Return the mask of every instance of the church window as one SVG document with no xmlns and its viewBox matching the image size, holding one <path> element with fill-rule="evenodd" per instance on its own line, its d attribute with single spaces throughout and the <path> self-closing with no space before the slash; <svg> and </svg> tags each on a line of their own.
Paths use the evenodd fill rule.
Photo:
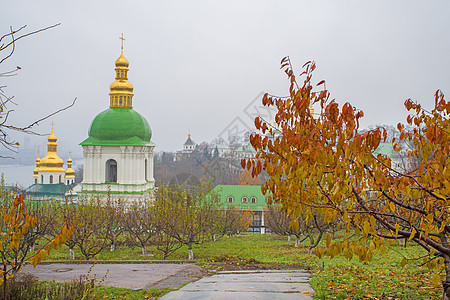
<svg viewBox="0 0 450 300">
<path fill-rule="evenodd" d="M 119 99 L 121 99 L 119 101 L 119 105 L 122 106 L 122 97 L 121 95 Z"/>
<path fill-rule="evenodd" d="M 70 180 L 67 180 L 67 185 L 69 185 Z"/>
<path fill-rule="evenodd" d="M 63 176 L 59 175 L 59 183 L 63 182 L 62 181 L 62 177 Z"/>
<path fill-rule="evenodd" d="M 242 197 L 242 203 L 247 203 L 248 202 L 248 198 L 246 197 Z"/>
<path fill-rule="evenodd" d="M 36 185 L 38 183 L 38 179 L 36 177 L 35 182 Z"/>
<path fill-rule="evenodd" d="M 114 105 L 116 105 L 117 107 L 118 103 L 118 96 L 115 96 L 115 101 Z"/>
<path fill-rule="evenodd" d="M 44 177 L 45 176 L 41 175 L 41 182 L 43 185 L 44 181 Z"/>
<path fill-rule="evenodd" d="M 232 196 L 230 196 L 227 198 L 227 202 L 229 203 L 233 203 L 234 199 Z"/>
<path fill-rule="evenodd" d="M 256 203 L 257 200 L 256 197 L 251 197 L 251 203 Z"/>
<path fill-rule="evenodd" d="M 53 182 L 53 175 L 50 175 L 49 180 L 50 180 L 50 184 L 54 183 Z"/>
<path fill-rule="evenodd" d="M 117 163 L 115 160 L 111 159 L 110 159 L 106 162 L 105 175 L 105 182 L 117 182 Z"/>
</svg>

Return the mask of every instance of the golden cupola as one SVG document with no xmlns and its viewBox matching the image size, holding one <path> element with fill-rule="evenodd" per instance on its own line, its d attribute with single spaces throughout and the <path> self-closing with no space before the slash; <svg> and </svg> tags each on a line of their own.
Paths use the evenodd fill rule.
<svg viewBox="0 0 450 300">
<path fill-rule="evenodd" d="M 38 173 L 40 170 L 40 158 L 38 153 L 38 156 L 36 160 L 36 167 L 33 172 L 33 177 L 38 177 Z"/>
<path fill-rule="evenodd" d="M 115 80 L 110 86 L 110 107 L 125 107 L 132 108 L 133 89 L 133 85 L 128 81 L 128 70 L 129 63 L 127 59 L 123 55 L 123 45 L 122 47 L 121 54 L 119 58 L 115 61 L 115 69 L 116 75 Z"/>
<path fill-rule="evenodd" d="M 64 163 L 62 159 L 58 157 L 57 152 L 57 142 L 56 144 L 57 139 L 53 132 L 53 128 L 51 134 L 48 138 L 48 151 L 46 156 L 40 160 L 40 164 L 38 172 L 39 171 L 64 171 L 63 167 Z"/>
<path fill-rule="evenodd" d="M 75 178 L 75 172 L 72 168 L 72 160 L 69 155 L 69 157 L 67 161 L 67 165 L 68 167 L 65 172 L 65 178 L 69 179 L 70 178 Z"/>
</svg>

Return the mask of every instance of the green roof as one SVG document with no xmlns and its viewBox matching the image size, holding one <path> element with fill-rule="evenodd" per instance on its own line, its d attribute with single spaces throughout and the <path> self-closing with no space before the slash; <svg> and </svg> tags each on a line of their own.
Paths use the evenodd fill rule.
<svg viewBox="0 0 450 300">
<path fill-rule="evenodd" d="M 235 149 L 236 152 L 249 152 L 256 153 L 256 150 L 250 145 L 246 145 L 244 146 L 240 146 Z"/>
<path fill-rule="evenodd" d="M 375 156 L 379 154 L 385 155 L 389 157 L 402 156 L 401 154 L 393 149 L 393 147 L 392 143 L 380 143 L 378 147 L 373 153 Z M 406 144 L 404 143 L 400 143 L 399 145 L 402 150 L 406 148 Z"/>
<path fill-rule="evenodd" d="M 88 133 L 89 137 L 87 139 L 80 143 L 80 145 L 99 145 L 122 146 L 155 146 L 155 144 L 151 141 L 152 133 L 150 126 L 146 119 L 133 109 L 128 107 L 111 107 L 97 115 L 92 122 Z"/>
<path fill-rule="evenodd" d="M 57 184 L 34 184 L 25 189 L 25 193 L 31 196 L 37 196 L 58 197 L 64 197 L 65 193 L 77 185 L 78 184 L 74 183 L 69 185 L 65 185 L 64 183 L 59 183 Z"/>
<path fill-rule="evenodd" d="M 239 185 L 217 185 L 212 191 L 211 193 L 217 193 L 219 196 L 219 204 L 226 208 L 231 207 L 237 207 L 241 209 L 246 210 L 262 211 L 267 207 L 267 203 L 266 196 L 262 194 L 261 190 L 261 186 Z M 233 197 L 233 202 L 228 202 L 228 197 Z M 242 202 L 243 197 L 247 197 L 247 202 Z M 256 198 L 256 202 L 252 204 L 252 198 Z"/>
</svg>

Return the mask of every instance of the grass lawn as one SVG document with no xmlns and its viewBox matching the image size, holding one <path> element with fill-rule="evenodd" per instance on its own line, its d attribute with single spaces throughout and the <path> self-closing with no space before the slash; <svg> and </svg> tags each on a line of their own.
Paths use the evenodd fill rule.
<svg viewBox="0 0 450 300">
<path fill-rule="evenodd" d="M 314 255 L 308 255 L 305 247 L 294 248 L 294 241 L 288 241 L 287 238 L 274 235 L 242 234 L 238 237 L 223 238 L 215 242 L 208 242 L 194 247 L 194 256 L 198 263 L 208 268 L 221 269 L 260 269 L 285 268 L 308 269 L 311 274 L 311 284 L 315 291 L 314 299 L 438 299 L 442 296 L 440 286 L 434 286 L 431 282 L 432 273 L 425 267 L 419 266 L 420 262 L 416 261 L 410 261 L 402 268 L 400 263 L 404 257 L 410 258 L 424 255 L 423 249 L 410 243 L 407 247 L 392 246 L 389 252 L 383 256 L 375 254 L 371 263 L 360 262 L 356 257 L 349 261 L 342 255 L 331 260 L 327 258 L 319 259 Z M 105 287 L 97 287 L 93 293 L 96 299 L 153 299 L 169 291 L 167 290 L 137 291 Z M 148 247 L 148 252 L 154 255 L 143 257 L 139 248 L 118 247 L 115 252 L 103 251 L 94 260 L 153 260 L 162 258 L 154 247 Z M 55 260 L 68 259 L 69 255 L 67 247 L 51 254 L 48 260 Z M 183 247 L 167 259 L 187 259 L 187 248 Z M 77 258 L 83 259 L 80 253 L 76 252 Z"/>
</svg>

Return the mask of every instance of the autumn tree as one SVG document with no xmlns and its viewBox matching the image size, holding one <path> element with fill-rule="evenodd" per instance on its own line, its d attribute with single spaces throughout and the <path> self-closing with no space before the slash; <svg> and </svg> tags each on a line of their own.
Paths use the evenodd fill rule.
<svg viewBox="0 0 450 300">
<path fill-rule="evenodd" d="M 404 124 L 397 124 L 401 136 L 393 141 L 393 148 L 399 152 L 399 142 L 409 142 L 413 146 L 407 155 L 418 162 L 415 167 L 404 171 L 396 170 L 391 164 L 390 158 L 382 155 L 373 156 L 373 153 L 386 136 L 384 128 L 376 128 L 362 133 L 358 132 L 359 122 L 364 113 L 347 103 L 341 106 L 332 98 L 323 81 L 313 85 L 312 79 L 315 63 L 307 62 L 301 74 L 304 82 L 298 83 L 288 56 L 280 62 L 290 81 L 289 96 L 283 98 L 265 94 L 262 100 L 263 105 L 276 108 L 275 127 L 259 117 L 255 118 L 255 127 L 261 131 L 251 136 L 251 143 L 257 151 L 256 159 L 242 160 L 242 165 L 257 175 L 264 168 L 270 177 L 262 187 L 264 193 L 271 192 L 268 202 L 278 198 L 286 211 L 297 216 L 303 215 L 307 222 L 311 222 L 316 214 L 322 215 L 325 222 L 336 220 L 343 224 L 348 234 L 341 240 L 332 243 L 328 235 L 326 255 L 333 257 L 342 253 L 350 260 L 354 254 L 362 261 L 370 261 L 375 250 L 385 254 L 390 241 L 405 238 L 421 246 L 429 254 L 424 263 L 437 271 L 432 280 L 438 284 L 440 271 L 446 275 L 443 285 L 445 295 L 449 295 L 450 277 L 450 217 L 448 209 L 450 200 L 450 168 L 449 164 L 450 146 L 450 102 L 446 101 L 442 92 L 438 90 L 434 96 L 434 108 L 429 110 L 409 99 L 405 101 L 405 108 L 411 113 L 406 121 L 412 128 L 407 130 Z M 356 226 L 357 239 L 349 239 L 351 226 Z M 324 249 L 317 249 L 316 254 L 320 257 L 324 255 Z M 318 110 L 316 115 L 313 110 L 314 105 Z"/>
<path fill-rule="evenodd" d="M 74 229 L 72 224 L 64 225 L 55 236 L 41 246 L 35 254 L 31 254 L 31 247 L 34 243 L 35 236 L 35 232 L 39 230 L 37 228 L 38 220 L 36 216 L 31 214 L 26 213 L 23 195 L 16 195 L 6 192 L 1 188 L 0 193 L 1 201 L 0 206 L 1 210 L 0 223 L 0 260 L 1 264 L 0 277 L 0 283 L 2 286 L 2 293 L 3 299 L 7 299 L 7 281 L 22 271 L 22 266 L 28 261 L 35 267 L 43 260 L 45 260 L 51 250 L 60 248 L 73 233 Z"/>
<path fill-rule="evenodd" d="M 126 233 L 130 236 L 132 244 L 135 245 L 140 246 L 142 250 L 142 255 L 144 256 L 149 255 L 146 248 L 150 243 L 151 239 L 157 232 L 156 224 L 155 211 L 153 205 L 147 201 L 135 201 L 129 206 L 124 214 L 124 224 L 126 231 Z"/>
<path fill-rule="evenodd" d="M 159 225 L 159 230 L 177 240 L 182 244 L 188 246 L 188 256 L 189 260 L 194 258 L 192 247 L 195 244 L 199 244 L 208 239 L 208 233 L 212 226 L 216 209 L 215 203 L 206 196 L 212 189 L 210 182 L 202 181 L 200 185 L 184 189 L 179 186 L 160 186 L 156 195 L 155 203 Z"/>
<path fill-rule="evenodd" d="M 67 241 L 71 254 L 71 259 L 73 254 L 73 248 L 76 244 L 86 260 L 87 260 L 92 258 L 106 248 L 108 244 L 112 223 L 107 211 L 100 200 L 100 199 L 92 198 L 94 199 L 80 199 L 75 203 L 71 203 L 69 202 L 62 205 L 62 219 L 64 223 L 69 223 L 74 224 L 75 230 L 71 238 Z"/>
</svg>

